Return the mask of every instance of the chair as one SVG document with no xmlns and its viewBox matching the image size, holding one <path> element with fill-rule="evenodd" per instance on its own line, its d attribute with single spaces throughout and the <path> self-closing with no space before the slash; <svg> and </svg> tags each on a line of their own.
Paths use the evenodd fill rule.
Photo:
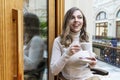
<svg viewBox="0 0 120 80">
<path fill-rule="evenodd" d="M 44 58 L 39 64 L 37 68 L 38 69 L 29 70 L 25 70 L 24 72 L 24 76 L 25 74 L 24 80 L 42 80 L 44 70 L 45 70 L 47 60 L 46 62 L 46 58 Z M 27 77 L 26 78 L 26 76 L 27 76 Z"/>
<path fill-rule="evenodd" d="M 91 68 L 91 71 L 93 71 L 93 74 L 104 75 L 108 75 L 109 73 L 109 72 L 103 69 L 97 68 Z"/>
</svg>

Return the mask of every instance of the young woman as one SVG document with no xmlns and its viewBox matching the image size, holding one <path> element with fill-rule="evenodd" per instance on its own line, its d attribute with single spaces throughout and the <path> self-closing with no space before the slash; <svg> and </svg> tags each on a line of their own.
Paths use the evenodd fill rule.
<svg viewBox="0 0 120 80">
<path fill-rule="evenodd" d="M 29 70 L 36 69 L 38 65 L 42 60 L 43 59 L 44 45 L 45 45 L 44 42 L 40 36 L 39 31 L 40 27 L 40 23 L 39 19 L 35 14 L 31 13 L 25 13 L 24 16 L 24 70 Z"/>
<path fill-rule="evenodd" d="M 93 75 L 91 71 L 90 70 L 89 66 L 94 66 L 96 64 L 96 60 L 95 55 L 92 51 L 92 44 L 87 49 L 89 50 L 83 50 L 82 47 L 83 44 L 88 44 L 90 45 L 89 40 L 89 38 L 86 31 L 86 21 L 85 17 L 82 12 L 79 8 L 74 7 L 70 9 L 69 9 L 65 15 L 62 30 L 62 34 L 55 39 L 53 45 L 51 61 L 50 68 L 51 68 L 51 72 L 55 75 L 57 75 L 61 72 L 65 80 L 90 80 L 91 77 L 93 77 Z"/>
</svg>

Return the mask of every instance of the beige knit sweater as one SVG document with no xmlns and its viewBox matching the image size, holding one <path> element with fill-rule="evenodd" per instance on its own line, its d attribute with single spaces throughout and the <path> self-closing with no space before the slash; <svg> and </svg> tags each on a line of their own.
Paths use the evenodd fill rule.
<svg viewBox="0 0 120 80">
<path fill-rule="evenodd" d="M 92 57 L 90 56 L 94 57 L 95 55 L 95 54 L 91 52 L 93 51 L 86 51 L 88 50 L 83 51 L 82 49 L 78 52 L 76 54 L 72 55 L 69 53 L 67 51 L 68 48 L 64 48 L 62 44 L 61 46 L 60 39 L 60 37 L 57 37 L 54 41 L 52 51 L 51 61 L 50 66 L 51 72 L 55 75 L 56 75 L 60 72 L 62 72 L 63 75 L 66 79 L 71 80 L 84 80 L 92 76 L 93 76 L 92 73 L 88 67 L 88 63 L 84 62 L 79 59 L 81 57 Z M 71 34 L 74 39 L 72 44 L 70 45 L 74 45 L 75 42 L 79 40 L 79 33 L 71 33 Z M 89 50 L 92 50 L 92 44 L 90 48 Z"/>
<path fill-rule="evenodd" d="M 36 69 L 38 65 L 43 58 L 44 46 L 45 45 L 43 40 L 42 40 L 40 36 L 34 36 L 29 43 L 25 46 L 24 51 L 24 70 L 27 70 Z"/>
</svg>

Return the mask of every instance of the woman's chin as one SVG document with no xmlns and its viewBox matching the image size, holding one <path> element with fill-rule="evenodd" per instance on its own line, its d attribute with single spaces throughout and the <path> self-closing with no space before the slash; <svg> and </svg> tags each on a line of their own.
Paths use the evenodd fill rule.
<svg viewBox="0 0 120 80">
<path fill-rule="evenodd" d="M 80 30 L 75 30 L 72 32 L 76 33 L 80 32 Z"/>
</svg>

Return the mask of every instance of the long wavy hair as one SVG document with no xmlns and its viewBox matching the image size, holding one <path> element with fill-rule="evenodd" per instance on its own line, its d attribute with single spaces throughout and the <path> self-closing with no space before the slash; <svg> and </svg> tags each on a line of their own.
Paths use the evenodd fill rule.
<svg viewBox="0 0 120 80">
<path fill-rule="evenodd" d="M 37 15 L 36 15 L 32 13 L 25 13 L 24 16 L 24 33 L 27 33 L 28 34 L 27 39 L 27 41 L 23 43 L 27 43 L 26 44 L 31 40 L 33 36 L 38 35 L 40 35 L 40 21 Z M 25 35 L 24 34 L 24 36 L 25 36 Z"/>
<path fill-rule="evenodd" d="M 88 41 L 89 39 L 89 38 L 86 31 L 86 19 L 84 15 L 80 9 L 76 7 L 73 7 L 67 11 L 64 17 L 64 19 L 62 27 L 62 34 L 60 35 L 61 39 L 60 43 L 66 47 L 70 47 L 68 46 L 72 43 L 73 39 L 71 35 L 70 34 L 70 29 L 69 22 L 73 14 L 76 10 L 78 10 L 82 13 L 83 17 L 83 26 L 82 26 L 79 38 L 80 43 L 81 42 L 90 42 Z"/>
</svg>

